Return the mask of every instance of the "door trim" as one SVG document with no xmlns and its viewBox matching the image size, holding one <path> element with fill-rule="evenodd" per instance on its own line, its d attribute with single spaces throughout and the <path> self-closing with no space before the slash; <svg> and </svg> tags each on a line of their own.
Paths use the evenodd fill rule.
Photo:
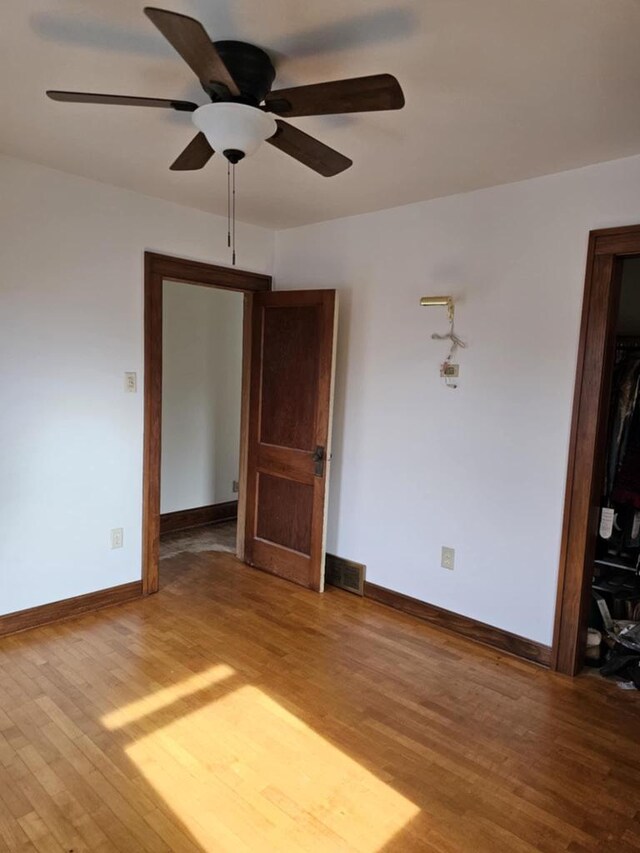
<svg viewBox="0 0 640 853">
<path fill-rule="evenodd" d="M 615 344 L 615 330 L 620 294 L 621 259 L 640 255 L 640 225 L 594 230 L 589 237 L 581 330 L 576 375 L 558 579 L 557 598 L 551 668 L 566 675 L 576 675 L 582 668 L 586 634 L 591 577 L 591 572 L 588 568 L 594 553 L 597 531 L 597 514 L 603 470 L 607 425 L 606 410 L 608 406 Z"/>
<path fill-rule="evenodd" d="M 162 362 L 162 284 L 166 279 L 180 283 L 231 290 L 244 293 L 242 410 L 241 419 L 241 441 L 239 519 L 245 512 L 243 505 L 245 490 L 243 479 L 246 475 L 246 464 L 243 465 L 243 442 L 246 443 L 246 409 L 248 402 L 248 386 L 245 380 L 247 358 L 251 355 L 247 350 L 247 342 L 250 338 L 251 293 L 272 290 L 272 276 L 146 251 L 144 255 L 144 432 L 143 477 L 142 562 L 142 588 L 145 595 L 157 592 L 159 587 L 160 489 L 161 459 Z M 243 560 L 242 548 L 237 555 Z M 239 542 L 242 537 L 239 524 Z M 249 338 L 246 330 L 249 322 Z"/>
</svg>

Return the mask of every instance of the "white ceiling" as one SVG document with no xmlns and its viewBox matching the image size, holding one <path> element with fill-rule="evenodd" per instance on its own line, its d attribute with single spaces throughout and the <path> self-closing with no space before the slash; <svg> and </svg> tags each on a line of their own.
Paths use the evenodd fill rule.
<svg viewBox="0 0 640 853">
<path fill-rule="evenodd" d="M 158 5 L 197 17 L 213 39 L 235 38 L 257 44 L 269 51 L 278 72 L 274 88 L 384 72 L 395 74 L 405 90 L 406 107 L 398 112 L 292 119 L 295 124 L 351 157 L 355 166 L 334 178 L 322 178 L 268 145 L 237 167 L 239 219 L 278 228 L 384 208 L 640 153 L 640 0 L 394 0 L 154 0 Z M 189 115 L 149 109 L 54 103 L 43 96 L 46 88 L 206 100 L 193 74 L 143 14 L 144 0 L 2 0 L 0 19 L 0 151 L 80 175 L 218 213 L 226 211 L 226 162 L 217 155 L 202 172 L 171 173 L 168 166 L 195 133 Z"/>
</svg>

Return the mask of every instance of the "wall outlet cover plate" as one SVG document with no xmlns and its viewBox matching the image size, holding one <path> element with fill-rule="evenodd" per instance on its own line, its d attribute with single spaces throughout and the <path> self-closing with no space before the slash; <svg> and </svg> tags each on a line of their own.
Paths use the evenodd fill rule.
<svg viewBox="0 0 640 853">
<path fill-rule="evenodd" d="M 455 549 L 448 547 L 443 546 L 441 552 L 441 567 L 450 570 L 454 570 L 455 558 Z"/>
<path fill-rule="evenodd" d="M 441 369 L 440 373 L 441 377 L 450 378 L 455 378 L 459 376 L 459 366 L 460 365 L 446 362 L 441 365 Z"/>
</svg>

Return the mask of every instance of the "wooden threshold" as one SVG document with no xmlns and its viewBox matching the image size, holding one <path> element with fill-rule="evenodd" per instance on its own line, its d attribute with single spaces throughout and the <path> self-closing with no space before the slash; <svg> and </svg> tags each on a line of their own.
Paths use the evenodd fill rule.
<svg viewBox="0 0 640 853">
<path fill-rule="evenodd" d="M 51 603 L 38 606 L 0 616 L 0 636 L 4 636 L 55 622 L 64 620 L 114 605 L 137 599 L 142 596 L 142 581 L 136 581 L 78 596 Z"/>
<path fill-rule="evenodd" d="M 364 596 L 424 620 L 431 624 L 463 636 L 477 642 L 544 666 L 548 667 L 551 659 L 551 648 L 547 646 L 523 637 L 411 597 L 370 582 L 364 582 Z"/>
</svg>

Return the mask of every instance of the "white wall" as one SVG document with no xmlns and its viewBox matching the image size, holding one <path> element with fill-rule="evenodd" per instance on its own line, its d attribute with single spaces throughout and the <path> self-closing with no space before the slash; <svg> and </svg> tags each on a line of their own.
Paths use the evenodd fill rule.
<svg viewBox="0 0 640 853">
<path fill-rule="evenodd" d="M 165 281 L 163 287 L 163 368 L 161 512 L 170 512 L 234 500 L 233 480 L 238 480 L 242 369 L 243 294 Z"/>
<path fill-rule="evenodd" d="M 58 600 L 141 578 L 141 520 L 143 368 L 143 253 L 145 249 L 227 264 L 225 219 L 10 158 L 0 156 L 0 400 L 0 614 Z M 239 264 L 250 270 L 271 272 L 273 233 L 261 228 L 238 225 Z M 124 393 L 124 371 L 138 371 L 138 395 Z M 124 527 L 124 549 L 110 551 L 109 530 Z"/>
<path fill-rule="evenodd" d="M 551 641 L 568 438 L 588 229 L 640 222 L 640 157 L 563 174 L 278 233 L 276 243 L 276 278 L 278 287 L 337 287 L 342 298 L 329 551 L 367 563 L 369 580 L 543 642 Z M 0 614 L 134 580 L 140 577 L 142 443 L 142 262 L 145 249 L 227 264 L 226 222 L 211 215 L 0 156 L 0 392 Z M 443 387 L 436 371 L 446 348 L 429 337 L 444 327 L 444 310 L 418 308 L 419 296 L 445 291 L 457 297 L 457 328 L 470 347 L 460 354 L 460 387 L 454 392 Z M 239 225 L 240 265 L 270 272 L 274 236 L 267 230 Z M 455 571 L 439 569 L 440 545 L 456 547 Z M 138 370 L 140 394 L 124 393 L 123 372 Z M 111 552 L 108 531 L 123 526 L 125 548 Z"/>
<path fill-rule="evenodd" d="M 544 643 L 551 643 L 571 410 L 588 233 L 589 229 L 640 222 L 640 156 L 543 178 L 277 233 L 275 279 L 278 288 L 337 287 L 341 301 L 332 493 L 330 498 L 328 551 L 366 563 L 368 580 Z M 445 310 L 419 308 L 420 295 L 454 295 L 457 331 L 469 345 L 460 355 L 459 389 L 444 388 L 437 372 L 447 346 L 429 339 L 432 332 L 446 330 Z M 454 572 L 439 567 L 442 544 L 457 549 Z"/>
</svg>

